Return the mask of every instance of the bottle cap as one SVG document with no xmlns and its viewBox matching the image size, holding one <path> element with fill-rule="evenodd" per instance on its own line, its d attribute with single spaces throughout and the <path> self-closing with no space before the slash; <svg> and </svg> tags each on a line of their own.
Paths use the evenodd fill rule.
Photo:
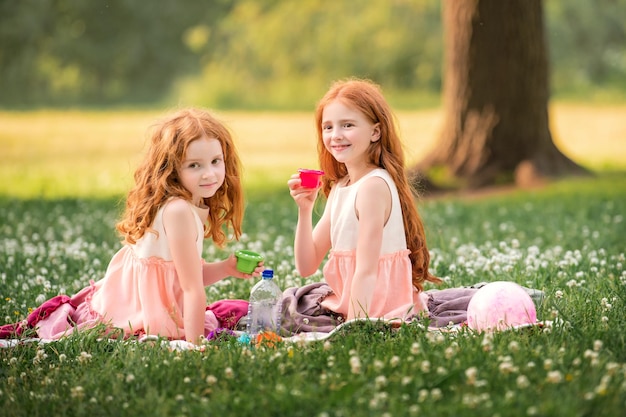
<svg viewBox="0 0 626 417">
<path fill-rule="evenodd" d="M 262 276 L 264 279 L 273 278 L 273 270 L 271 269 L 266 269 L 262 272 Z"/>
</svg>

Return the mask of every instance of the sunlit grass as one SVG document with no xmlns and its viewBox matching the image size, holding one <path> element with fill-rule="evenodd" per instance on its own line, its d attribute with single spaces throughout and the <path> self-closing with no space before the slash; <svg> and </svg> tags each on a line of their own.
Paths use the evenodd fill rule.
<svg viewBox="0 0 626 417">
<path fill-rule="evenodd" d="M 132 174 L 145 148 L 145 133 L 149 125 L 170 111 L 118 111 L 100 112 L 74 111 L 0 112 L 0 195 L 27 197 L 91 196 L 96 197 L 124 195 L 132 183 Z M 312 113 L 261 113 L 215 112 L 233 131 L 244 167 L 244 183 L 252 188 L 285 184 L 290 175 L 299 167 L 317 167 L 315 128 Z M 551 106 L 552 132 L 555 142 L 564 153 L 579 163 L 594 170 L 626 170 L 626 106 L 592 106 L 556 103 Z M 434 146 L 443 122 L 443 115 L 440 109 L 398 112 L 398 117 L 406 147 L 407 160 L 409 164 L 419 161 Z"/>
<path fill-rule="evenodd" d="M 545 291 L 545 298 L 537 307 L 538 319 L 553 321 L 552 328 L 482 335 L 466 330 L 450 334 L 427 331 L 421 322 L 404 326 L 395 332 L 373 324 L 354 327 L 322 343 L 279 345 L 276 349 L 252 348 L 234 340 L 207 343 L 204 351 L 172 351 L 156 343 L 102 340 L 97 333 L 87 332 L 55 342 L 0 348 L 0 408 L 5 416 L 89 415 L 158 416 L 230 415 L 245 416 L 271 415 L 332 417 L 359 416 L 621 416 L 626 406 L 626 317 L 626 173 L 603 173 L 595 178 L 569 179 L 540 188 L 463 199 L 452 196 L 419 202 L 426 229 L 433 273 L 444 279 L 443 288 L 469 285 L 482 281 L 507 280 Z M 143 149 L 145 128 L 161 114 L 150 112 L 41 112 L 0 114 L 0 325 L 21 320 L 38 304 L 57 294 L 71 294 L 103 276 L 110 258 L 121 247 L 114 226 L 136 162 Z M 297 210 L 285 187 L 286 178 L 300 166 L 316 166 L 314 129 L 311 114 L 268 114 L 228 113 L 220 115 L 235 132 L 244 164 L 247 206 L 242 239 L 221 250 L 205 242 L 205 260 L 221 259 L 241 247 L 262 252 L 282 289 L 322 279 L 321 271 L 305 279 L 294 270 L 292 243 Z M 601 171 L 625 170 L 623 107 L 556 106 L 552 114 L 553 134 L 562 151 L 580 163 Z M 399 114 L 411 161 L 417 160 L 432 145 L 443 119 L 438 109 Z M 207 289 L 207 301 L 247 297 L 253 281 L 227 279 Z"/>
<path fill-rule="evenodd" d="M 394 331 L 372 324 L 353 327 L 324 342 L 279 345 L 276 349 L 250 347 L 233 340 L 209 343 L 203 351 L 172 351 L 154 342 L 100 340 L 98 333 L 85 333 L 47 344 L 28 343 L 12 348 L 0 348 L 0 408 L 5 416 L 90 415 L 150 416 L 193 415 L 370 416 L 575 416 L 594 415 L 621 417 L 626 404 L 626 245 L 626 178 L 624 174 L 559 182 L 540 189 L 466 200 L 453 197 L 420 202 L 420 209 L 427 229 L 432 272 L 444 279 L 443 287 L 457 287 L 483 281 L 508 280 L 545 291 L 545 298 L 537 307 L 538 319 L 553 321 L 553 327 L 483 336 L 467 330 L 450 334 L 428 331 L 417 322 Z M 0 199 L 0 316 L 2 324 L 21 320 L 43 300 L 60 293 L 71 294 L 103 275 L 109 260 L 120 244 L 113 228 L 119 210 L 119 198 L 95 199 Z M 322 279 L 320 272 L 307 280 L 293 270 L 293 234 L 296 216 L 295 205 L 283 187 L 250 190 L 244 226 L 245 236 L 222 252 L 206 241 L 204 257 L 208 260 L 220 259 L 240 247 L 250 248 L 264 254 L 282 288 Z M 253 282 L 227 279 L 207 289 L 208 302 L 228 298 L 246 298 Z"/>
</svg>

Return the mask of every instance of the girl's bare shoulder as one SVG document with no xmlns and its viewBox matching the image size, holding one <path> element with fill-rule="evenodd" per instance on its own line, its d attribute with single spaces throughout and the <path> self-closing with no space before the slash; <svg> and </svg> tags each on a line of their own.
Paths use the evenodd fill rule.
<svg viewBox="0 0 626 417">
<path fill-rule="evenodd" d="M 193 219 L 193 215 L 192 208 L 189 202 L 180 198 L 173 198 L 166 202 L 163 208 L 163 217 L 164 225 L 166 226 L 185 225 L 189 224 L 190 219 Z"/>
</svg>

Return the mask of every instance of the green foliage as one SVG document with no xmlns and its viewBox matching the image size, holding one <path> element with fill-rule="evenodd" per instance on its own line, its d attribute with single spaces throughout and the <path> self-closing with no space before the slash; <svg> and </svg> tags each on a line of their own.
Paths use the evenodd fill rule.
<svg viewBox="0 0 626 417">
<path fill-rule="evenodd" d="M 155 0 L 148 3 L 135 0 L 98 0 L 86 2 L 78 0 L 50 0 L 36 1 L 28 0 L 21 2 L 3 1 L 0 5 L 0 89 L 3 93 L 0 103 L 11 106 L 72 105 L 97 105 L 115 103 L 146 103 L 163 97 L 177 77 L 183 75 L 197 66 L 200 59 L 198 37 L 189 36 L 202 25 L 212 25 L 228 12 L 229 2 L 221 0 L 181 3 L 162 0 Z M 210 53 L 210 44 L 205 42 L 202 53 Z"/>
<path fill-rule="evenodd" d="M 440 28 L 438 2 L 407 2 L 375 3 L 365 0 L 329 2 L 297 2 L 279 1 L 265 4 L 252 1 L 240 1 L 219 28 L 227 34 L 228 42 L 221 45 L 217 54 L 221 59 L 207 64 L 200 80 L 191 79 L 192 86 L 202 86 L 198 99 L 206 98 L 213 107 L 228 108 L 235 105 L 256 108 L 276 106 L 280 108 L 303 108 L 310 109 L 332 80 L 351 76 L 366 77 L 386 86 L 391 91 L 438 91 L 440 87 L 441 42 L 437 34 Z"/>
<path fill-rule="evenodd" d="M 171 350 L 159 341 L 143 342 L 102 339 L 97 331 L 79 333 L 52 343 L 29 343 L 0 350 L 0 405 L 5 416 L 87 415 L 154 416 L 186 415 L 377 416 L 383 415 L 542 416 L 621 416 L 626 405 L 626 317 L 626 255 L 624 251 L 626 187 L 623 174 L 592 179 L 564 181 L 542 189 L 473 200 L 446 199 L 422 201 L 419 207 L 427 227 L 433 272 L 446 280 L 444 286 L 470 285 L 478 281 L 510 280 L 545 291 L 545 297 L 538 307 L 539 320 L 553 322 L 551 327 L 479 335 L 467 329 L 452 333 L 427 331 L 425 323 L 414 322 L 394 330 L 376 323 L 358 323 L 342 330 L 325 342 L 279 344 L 276 348 L 254 348 L 231 339 L 208 343 L 202 351 Z M 63 292 L 69 294 L 103 275 L 107 262 L 120 245 L 112 229 L 120 206 L 116 199 L 23 200 L 0 198 L 0 315 L 5 323 L 22 319 L 41 299 Z M 243 246 L 264 253 L 282 288 L 307 282 L 293 270 L 293 233 L 297 209 L 287 192 L 283 188 L 249 191 L 244 229 L 247 235 L 223 252 L 216 252 L 207 241 L 205 258 L 211 261 Z M 209 288 L 208 299 L 245 298 L 253 282 L 228 279 Z M 318 274 L 307 281 L 322 279 Z"/>
<path fill-rule="evenodd" d="M 0 106 L 7 108 L 26 107 L 178 104 L 194 104 L 226 109 L 310 109 L 332 80 L 353 76 L 372 78 L 383 86 L 394 105 L 410 108 L 437 104 L 440 91 L 444 45 L 442 40 L 441 1 L 426 0 L 377 2 L 368 0 L 308 1 L 302 2 L 241 0 L 181 1 L 153 0 L 148 3 L 136 0 L 25 0 L 0 2 Z M 626 7 L 622 2 L 574 0 L 565 2 L 545 2 L 546 31 L 554 93 L 557 97 L 623 99 L 626 88 L 626 33 L 622 22 L 626 19 Z"/>
<path fill-rule="evenodd" d="M 607 87 L 611 86 L 623 92 L 626 86 L 626 55 L 625 51 L 626 33 L 624 22 L 626 15 L 626 3 L 610 0 L 601 0 L 592 2 L 582 1 L 552 2 L 544 2 L 547 25 L 547 31 L 550 56 L 554 69 L 552 73 L 553 87 L 558 96 L 576 96 L 588 98 L 595 95 L 611 99 L 611 94 Z"/>
</svg>

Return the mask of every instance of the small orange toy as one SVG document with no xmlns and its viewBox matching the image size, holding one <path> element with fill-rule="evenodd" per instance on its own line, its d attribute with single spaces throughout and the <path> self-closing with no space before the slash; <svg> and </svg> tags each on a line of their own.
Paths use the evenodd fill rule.
<svg viewBox="0 0 626 417">
<path fill-rule="evenodd" d="M 256 336 L 255 343 L 256 348 L 261 346 L 271 348 L 275 348 L 277 343 L 281 342 L 282 338 L 274 332 L 270 331 L 265 331 L 260 333 Z"/>
</svg>

